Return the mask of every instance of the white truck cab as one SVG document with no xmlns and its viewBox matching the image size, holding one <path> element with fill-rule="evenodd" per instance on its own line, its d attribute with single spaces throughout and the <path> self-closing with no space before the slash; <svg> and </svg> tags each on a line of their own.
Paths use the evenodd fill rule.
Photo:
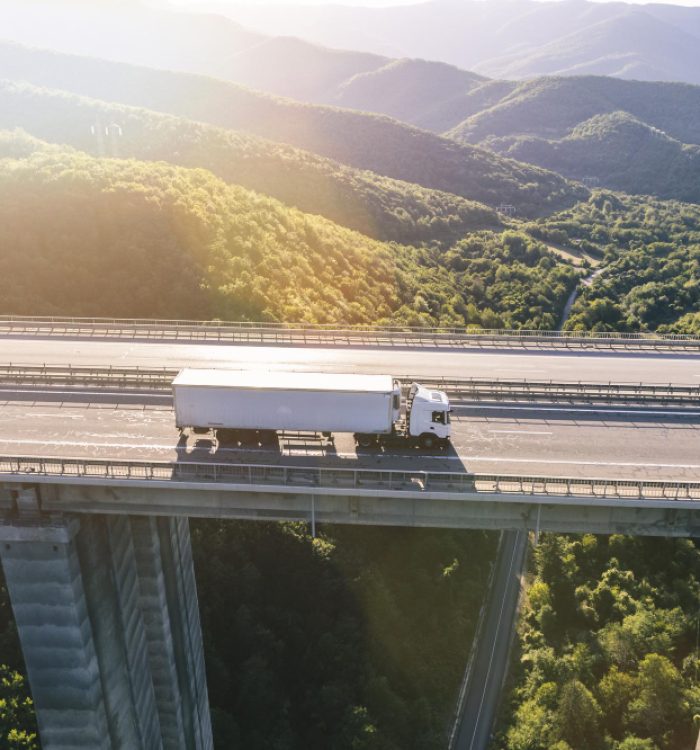
<svg viewBox="0 0 700 750">
<path fill-rule="evenodd" d="M 414 382 L 408 394 L 406 416 L 406 428 L 409 435 L 418 439 L 422 447 L 429 448 L 445 445 L 449 440 L 451 432 L 449 399 L 444 392 L 427 388 Z"/>
</svg>

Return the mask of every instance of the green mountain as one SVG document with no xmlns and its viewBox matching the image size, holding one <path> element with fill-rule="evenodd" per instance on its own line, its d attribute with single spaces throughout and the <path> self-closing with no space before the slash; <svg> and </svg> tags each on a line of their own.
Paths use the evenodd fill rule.
<svg viewBox="0 0 700 750">
<path fill-rule="evenodd" d="M 596 116 L 575 127 L 569 135 L 555 141 L 531 136 L 523 136 L 490 140 L 489 146 L 503 155 L 543 166 L 575 179 L 593 179 L 603 185 L 629 193 L 646 192 L 660 197 L 700 203 L 700 146 L 684 144 L 624 112 Z"/>
<path fill-rule="evenodd" d="M 368 320 L 397 308 L 398 268 L 392 249 L 317 217 L 312 217 L 244 189 L 225 185 L 202 170 L 189 171 L 163 164 L 90 158 L 80 153 L 51 150 L 20 159 L 0 159 L 0 244 L 3 248 L 0 298 L 3 312 L 46 313 L 70 310 L 77 315 L 196 316 L 234 318 Z M 0 141 L 5 151 L 17 152 L 6 137 Z"/>
<path fill-rule="evenodd" d="M 564 78 L 539 78 L 519 84 L 498 101 L 479 112 L 471 114 L 461 124 L 450 131 L 449 135 L 463 142 L 480 143 L 492 137 L 528 135 L 550 138 L 561 138 L 582 122 L 596 115 L 623 111 L 683 142 L 700 144 L 700 86 L 674 83 L 653 83 L 592 76 Z"/>
<path fill-rule="evenodd" d="M 598 272 L 581 288 L 565 327 L 571 330 L 622 331 L 654 331 L 698 334 L 700 330 L 700 284 L 698 274 L 700 255 L 700 206 L 676 201 L 662 201 L 646 195 L 632 196 L 596 189 L 588 200 L 558 214 L 526 224 L 522 230 L 549 246 L 584 252 L 601 260 Z"/>
<path fill-rule="evenodd" d="M 21 133 L 4 134 L 0 140 L 0 313 L 61 314 L 97 316 L 208 318 L 354 323 L 387 321 L 415 325 L 552 326 L 579 274 L 570 264 L 557 258 L 539 241 L 515 232 L 480 232 L 444 251 L 377 242 L 322 218 L 303 213 L 257 193 L 224 183 L 203 169 L 186 169 L 159 162 L 99 158 L 35 141 Z M 510 267 L 507 276 L 496 275 L 502 263 Z"/>
<path fill-rule="evenodd" d="M 524 215 L 540 215 L 572 203 L 584 193 L 553 173 L 509 160 L 403 124 L 392 119 L 335 108 L 306 105 L 263 94 L 219 80 L 28 49 L 16 45 L 0 44 L 0 78 L 25 81 L 41 86 L 61 89 L 100 99 L 143 107 L 246 132 L 299 147 L 354 167 L 495 206 L 505 203 L 514 205 Z"/>
<path fill-rule="evenodd" d="M 38 88 L 30 85 L 0 81 L 0 129 L 21 128 L 46 141 L 69 145 L 93 155 L 115 155 L 146 160 L 161 160 L 187 167 L 203 167 L 228 182 L 264 193 L 308 213 L 318 214 L 377 239 L 398 241 L 411 244 L 436 241 L 449 243 L 476 229 L 499 226 L 498 216 L 493 210 L 450 194 L 438 192 L 352 168 L 292 147 L 253 136 L 138 108 L 98 101 L 72 94 Z"/>
<path fill-rule="evenodd" d="M 591 178 L 592 183 L 633 193 L 692 201 L 699 200 L 697 148 L 700 144 L 700 86 L 674 83 L 654 83 L 588 76 L 565 78 L 539 78 L 506 88 L 501 99 L 473 113 L 446 134 L 460 142 L 476 144 L 504 155 L 554 170 L 573 179 Z M 495 84 L 489 83 L 485 88 L 493 90 Z"/>
</svg>

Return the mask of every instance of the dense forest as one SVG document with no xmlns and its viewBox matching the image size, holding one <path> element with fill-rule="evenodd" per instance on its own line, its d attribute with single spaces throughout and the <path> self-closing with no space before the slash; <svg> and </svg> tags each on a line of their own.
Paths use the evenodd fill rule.
<svg viewBox="0 0 700 750">
<path fill-rule="evenodd" d="M 623 111 L 609 114 L 596 116 L 578 125 L 562 139 L 554 140 L 530 136 L 509 137 L 489 140 L 489 148 L 509 157 L 538 164 L 575 179 L 592 179 L 598 184 L 630 193 L 646 193 L 663 198 L 700 203 L 700 185 L 697 180 L 700 169 L 700 146 L 684 144 Z"/>
<path fill-rule="evenodd" d="M 661 201 L 650 198 L 627 196 L 606 191 L 597 191 L 590 200 L 540 222 L 527 225 L 527 231 L 538 239 L 585 251 L 604 260 L 600 271 L 580 293 L 565 326 L 570 330 L 629 331 L 697 332 L 697 311 L 700 304 L 700 209 L 697 205 Z"/>
<path fill-rule="evenodd" d="M 696 714 L 700 713 L 700 653 L 698 649 L 700 586 L 700 553 L 692 540 L 652 539 L 614 535 L 609 537 L 544 535 L 535 549 L 533 578 L 519 629 L 518 664 L 495 747 L 504 750 L 690 750 L 697 737 Z"/>
<path fill-rule="evenodd" d="M 7 312 L 53 314 L 176 317 L 359 323 L 383 321 L 419 325 L 462 325 L 547 327 L 555 320 L 579 275 L 572 265 L 547 250 L 542 242 L 516 231 L 478 233 L 444 253 L 436 247 L 417 248 L 381 243 L 243 188 L 227 185 L 203 170 L 187 170 L 160 163 L 96 158 L 48 146 L 22 159 L 0 159 L 0 243 L 9 250 L 0 259 L 0 309 Z M 0 139 L 0 153 L 19 155 L 42 145 L 24 135 L 13 132 Z"/>
<path fill-rule="evenodd" d="M 625 192 L 695 202 L 700 200 L 697 175 L 700 164 L 700 86 L 665 82 L 622 81 L 603 77 L 586 76 L 565 78 L 548 77 L 516 83 L 490 81 L 471 90 L 459 100 L 468 117 L 447 133 L 460 142 L 477 144 L 502 155 L 551 169 L 568 177 Z"/>
<path fill-rule="evenodd" d="M 268 750 L 273 747 L 288 750 L 442 750 L 495 549 L 496 535 L 479 532 L 353 527 L 325 527 L 317 539 L 311 539 L 305 525 L 192 521 L 196 568 L 206 652 L 207 674 L 217 746 L 223 749 Z"/>
</svg>

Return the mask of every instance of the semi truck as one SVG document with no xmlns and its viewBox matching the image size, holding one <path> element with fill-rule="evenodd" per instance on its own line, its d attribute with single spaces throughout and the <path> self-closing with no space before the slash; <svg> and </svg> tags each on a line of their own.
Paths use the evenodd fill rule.
<svg viewBox="0 0 700 750">
<path fill-rule="evenodd" d="M 446 447 L 450 437 L 450 403 L 445 393 L 413 383 L 403 400 L 401 382 L 389 375 L 371 375 L 185 368 L 173 380 L 176 426 L 182 434 L 186 429 L 198 433 L 214 431 L 218 442 L 267 445 L 276 442 L 280 433 L 312 432 L 330 438 L 335 433 L 352 433 L 358 446 L 364 449 L 393 444 L 414 444 L 426 449 Z"/>
</svg>

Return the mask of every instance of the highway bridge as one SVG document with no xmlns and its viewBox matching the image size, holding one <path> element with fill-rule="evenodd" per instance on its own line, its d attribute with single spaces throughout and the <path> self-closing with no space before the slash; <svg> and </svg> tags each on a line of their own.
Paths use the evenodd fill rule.
<svg viewBox="0 0 700 750">
<path fill-rule="evenodd" d="M 188 516 L 445 527 L 695 535 L 700 527 L 700 341 L 688 338 L 522 334 L 514 332 L 398 331 L 218 324 L 7 318 L 0 320 L 0 505 L 0 551 L 19 629 L 45 748 L 105 747 L 212 747 L 188 523 Z M 305 437 L 282 439 L 275 449 L 219 445 L 212 436 L 180 437 L 175 429 L 168 380 L 182 366 L 388 373 L 439 383 L 448 389 L 454 406 L 454 448 L 443 454 L 358 452 L 349 436 L 339 435 L 334 443 Z"/>
</svg>

